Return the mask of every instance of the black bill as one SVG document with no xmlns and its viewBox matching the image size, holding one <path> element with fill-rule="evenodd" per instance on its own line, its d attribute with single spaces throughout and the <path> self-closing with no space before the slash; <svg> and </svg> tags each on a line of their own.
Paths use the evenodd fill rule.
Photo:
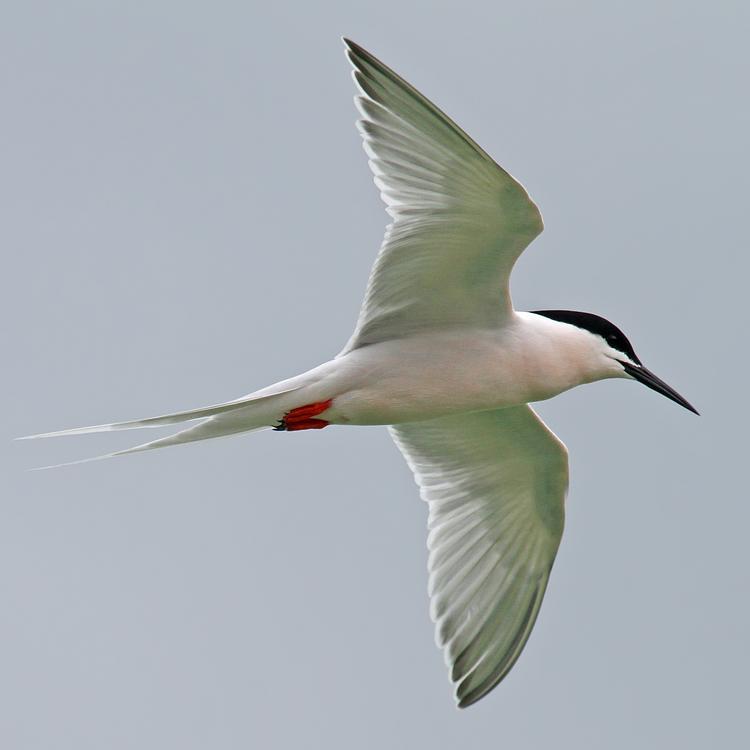
<svg viewBox="0 0 750 750">
<path fill-rule="evenodd" d="M 650 388 L 663 395 L 697 415 L 700 414 L 689 402 L 663 381 L 646 368 L 640 365 L 635 365 L 628 362 L 621 362 L 626 372 L 632 377 Z"/>
</svg>

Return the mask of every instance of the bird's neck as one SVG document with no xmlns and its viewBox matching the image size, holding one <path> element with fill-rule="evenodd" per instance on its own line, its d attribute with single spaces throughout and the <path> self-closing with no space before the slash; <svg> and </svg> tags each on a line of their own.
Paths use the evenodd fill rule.
<svg viewBox="0 0 750 750">
<path fill-rule="evenodd" d="M 517 338 L 524 370 L 523 374 L 529 382 L 533 397 L 528 400 L 540 400 L 552 397 L 575 386 L 617 376 L 616 364 L 610 365 L 602 355 L 599 344 L 593 334 L 575 326 L 532 313 L 518 312 L 515 317 L 519 330 Z"/>
</svg>

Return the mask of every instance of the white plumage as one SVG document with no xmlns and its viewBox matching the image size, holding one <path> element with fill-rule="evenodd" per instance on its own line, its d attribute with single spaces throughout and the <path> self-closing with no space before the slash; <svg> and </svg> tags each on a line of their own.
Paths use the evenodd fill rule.
<svg viewBox="0 0 750 750">
<path fill-rule="evenodd" d="M 177 434 L 104 456 L 108 457 L 269 427 L 288 430 L 320 428 L 330 424 L 386 424 L 412 470 L 429 509 L 429 588 L 438 644 L 443 648 L 459 706 L 467 706 L 484 696 L 507 674 L 522 651 L 536 619 L 562 533 L 568 472 L 566 448 L 527 405 L 587 382 L 612 377 L 638 380 L 695 412 L 683 398 L 644 367 L 620 330 L 597 315 L 567 311 L 516 312 L 512 306 L 508 280 L 517 257 L 543 229 L 541 215 L 523 187 L 426 98 L 361 47 L 345 42 L 360 94 L 356 100 L 362 118 L 358 123 L 376 184 L 392 218 L 370 278 L 355 332 L 338 357 L 314 369 L 231 402 L 148 419 L 45 433 L 41 437 L 198 422 Z"/>
</svg>

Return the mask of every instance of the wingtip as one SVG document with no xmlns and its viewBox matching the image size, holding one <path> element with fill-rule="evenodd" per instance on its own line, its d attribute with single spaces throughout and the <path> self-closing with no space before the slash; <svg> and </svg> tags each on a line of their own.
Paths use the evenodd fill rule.
<svg viewBox="0 0 750 750">
<path fill-rule="evenodd" d="M 457 687 L 454 697 L 456 704 L 456 708 L 459 710 L 464 710 L 478 701 L 479 697 L 472 697 L 471 693 L 461 693 Z"/>
<path fill-rule="evenodd" d="M 341 37 L 342 41 L 345 46 L 347 55 L 352 64 L 356 65 L 357 59 L 374 62 L 375 58 L 367 50 L 357 43 L 346 37 Z"/>
<path fill-rule="evenodd" d="M 489 690 L 471 690 L 461 695 L 456 694 L 456 708 L 463 711 L 473 705 L 486 696 Z"/>
<path fill-rule="evenodd" d="M 345 37 L 342 37 L 342 41 L 344 45 L 346 58 L 355 70 L 357 69 L 357 64 L 358 52 L 356 48 L 357 46 L 352 41 Z"/>
</svg>

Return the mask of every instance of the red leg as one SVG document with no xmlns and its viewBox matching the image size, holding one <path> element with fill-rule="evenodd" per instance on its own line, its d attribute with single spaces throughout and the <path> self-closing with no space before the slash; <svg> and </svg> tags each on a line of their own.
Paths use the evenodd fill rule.
<svg viewBox="0 0 750 750">
<path fill-rule="evenodd" d="M 322 419 L 315 419 L 316 416 L 326 411 L 332 405 L 332 399 L 322 402 L 317 402 L 293 409 L 285 414 L 280 423 L 275 429 L 282 431 L 296 431 L 308 429 L 321 429 L 328 426 L 329 422 Z"/>
</svg>

